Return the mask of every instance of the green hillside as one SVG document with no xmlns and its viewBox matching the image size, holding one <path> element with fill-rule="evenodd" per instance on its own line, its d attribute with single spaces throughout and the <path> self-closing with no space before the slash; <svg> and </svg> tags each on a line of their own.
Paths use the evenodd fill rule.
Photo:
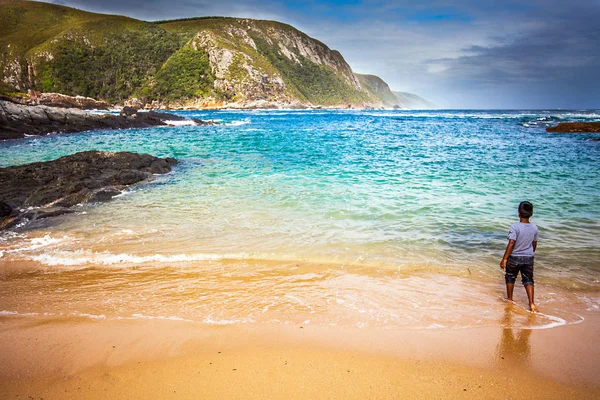
<svg viewBox="0 0 600 400">
<path fill-rule="evenodd" d="M 213 17 L 162 22 L 161 26 L 170 32 L 184 36 L 190 39 L 189 45 L 195 49 L 203 48 L 217 66 L 216 71 L 217 87 L 221 87 L 224 95 L 231 94 L 233 99 L 245 100 L 270 99 L 287 101 L 295 99 L 315 104 L 331 105 L 342 104 L 359 104 L 371 101 L 371 97 L 361 89 L 350 68 L 339 52 L 332 51 L 323 43 L 313 39 L 289 25 L 273 21 Z M 226 62 L 229 57 L 231 63 Z"/>
<path fill-rule="evenodd" d="M 233 102 L 248 104 L 258 101 L 288 104 L 296 101 L 307 105 L 340 106 L 391 106 L 390 90 L 382 79 L 369 75 L 355 75 L 340 53 L 290 26 L 280 22 L 220 17 L 206 17 L 156 22 L 146 22 L 122 16 L 96 14 L 54 4 L 16 0 L 0 0 L 0 93 L 34 90 L 92 97 L 117 104 L 135 97 L 146 103 L 154 101 L 162 105 L 179 107 L 229 104 Z"/>
<path fill-rule="evenodd" d="M 71 95 L 81 95 L 108 100 L 114 102 L 129 98 L 143 83 L 150 76 L 156 73 L 170 56 L 185 43 L 180 36 L 168 32 L 154 24 L 120 16 L 95 14 L 52 4 L 14 0 L 0 2 L 0 65 L 4 86 L 20 90 L 33 89 L 48 92 L 58 92 Z"/>
</svg>

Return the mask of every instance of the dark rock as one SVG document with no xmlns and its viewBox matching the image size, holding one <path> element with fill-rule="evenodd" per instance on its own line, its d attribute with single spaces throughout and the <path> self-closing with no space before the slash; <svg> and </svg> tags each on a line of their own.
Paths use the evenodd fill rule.
<svg viewBox="0 0 600 400">
<path fill-rule="evenodd" d="M 71 207 L 78 204 L 83 204 L 89 202 L 89 201 L 93 194 L 91 190 L 87 188 L 83 188 L 83 189 L 63 197 L 59 200 L 52 203 L 54 206 L 65 207 Z"/>
<path fill-rule="evenodd" d="M 0 218 L 4 218 L 10 216 L 13 212 L 13 208 L 8 204 L 2 201 L 0 201 Z"/>
<path fill-rule="evenodd" d="M 11 228 L 15 226 L 21 221 L 22 217 L 23 216 L 17 215 L 19 216 L 13 216 L 2 218 L 0 218 L 0 231 L 3 230 Z"/>
<path fill-rule="evenodd" d="M 55 185 L 47 187 L 42 186 L 38 188 L 26 199 L 22 205 L 24 207 L 36 206 L 49 205 L 57 201 L 62 200 L 64 196 L 68 196 L 72 194 L 65 188 L 61 187 L 61 182 L 56 182 Z M 14 182 L 15 186 L 19 184 L 18 182 Z M 2 176 L 0 173 L 0 180 L 2 180 Z"/>
<path fill-rule="evenodd" d="M 189 119 L 178 115 L 167 113 L 153 111 L 149 111 L 147 114 L 151 117 L 157 118 L 162 120 L 177 121 L 185 121 Z"/>
<path fill-rule="evenodd" d="M 67 208 L 61 207 L 48 207 L 50 208 L 37 209 L 29 211 L 23 214 L 21 219 L 35 220 L 40 219 L 58 216 L 75 212 L 75 211 Z"/>
<path fill-rule="evenodd" d="M 170 165 L 167 160 L 164 160 L 160 159 L 153 162 L 150 167 L 150 172 L 154 174 L 163 174 L 169 172 L 171 169 Z"/>
<path fill-rule="evenodd" d="M 105 183 L 105 182 L 109 181 L 112 175 L 116 174 L 116 171 L 105 171 L 101 177 L 97 177 L 89 178 L 86 179 L 82 182 L 85 187 L 92 190 L 102 188 Z"/>
<path fill-rule="evenodd" d="M 18 214 L 4 219 L 0 218 L 0 231 L 2 230 L 11 228 L 23 223 L 31 222 L 37 220 L 58 216 L 76 212 L 68 208 L 60 207 L 48 207 L 39 209 L 29 210 Z"/>
<path fill-rule="evenodd" d="M 129 106 L 125 106 L 120 112 L 120 114 L 121 116 L 130 117 L 136 114 L 137 114 L 138 110 L 134 108 Z"/>
<path fill-rule="evenodd" d="M 574 133 L 595 132 L 600 132 L 600 122 L 561 122 L 556 126 L 547 128 L 546 131 L 549 132 Z"/>
<path fill-rule="evenodd" d="M 106 187 L 94 193 L 90 199 L 89 202 L 105 202 L 122 193 L 123 192 L 116 187 Z"/>
<path fill-rule="evenodd" d="M 114 175 L 115 181 L 114 183 L 128 186 L 139 182 L 149 178 L 151 175 L 151 173 L 137 170 L 125 170 L 120 172 L 115 176 Z"/>
<path fill-rule="evenodd" d="M 193 120 L 196 124 L 197 125 L 204 126 L 219 125 L 220 123 L 216 121 L 212 120 L 206 120 L 196 119 L 192 118 L 192 122 Z"/>
<path fill-rule="evenodd" d="M 123 108 L 122 115 L 102 114 L 94 114 L 71 108 L 59 108 L 43 106 L 28 106 L 6 101 L 0 101 L 0 140 L 23 138 L 27 135 L 45 135 L 51 133 L 70 133 L 100 129 L 112 129 L 145 128 L 155 126 L 166 125 L 165 121 L 182 119 L 183 117 L 166 113 L 156 112 L 138 112 L 131 108 Z"/>
<path fill-rule="evenodd" d="M 69 207 L 90 202 L 105 201 L 121 193 L 123 189 L 133 184 L 148 180 L 154 174 L 168 173 L 177 161 L 173 159 L 160 159 L 150 155 L 125 152 L 117 153 L 94 151 L 89 151 L 62 157 L 53 161 L 4 168 L 0 168 L 0 230 L 16 225 L 22 219 L 33 220 L 63 214 L 70 211 Z M 34 207 L 34 210 L 18 211 L 21 207 Z"/>
</svg>

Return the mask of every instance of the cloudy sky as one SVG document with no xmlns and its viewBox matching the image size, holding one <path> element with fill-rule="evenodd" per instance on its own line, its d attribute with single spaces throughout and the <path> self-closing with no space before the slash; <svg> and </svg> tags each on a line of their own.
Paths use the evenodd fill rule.
<svg viewBox="0 0 600 400">
<path fill-rule="evenodd" d="M 52 2 L 96 12 L 126 15 L 145 20 L 153 20 L 212 15 L 272 19 L 288 23 L 341 52 L 355 72 L 379 75 L 395 90 L 416 93 L 446 108 L 600 108 L 600 0 L 422 0 L 262 0 L 57 0 Z"/>
</svg>

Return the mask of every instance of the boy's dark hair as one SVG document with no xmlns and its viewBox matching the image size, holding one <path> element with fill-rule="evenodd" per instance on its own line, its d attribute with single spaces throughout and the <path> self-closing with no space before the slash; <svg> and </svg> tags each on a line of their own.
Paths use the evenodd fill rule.
<svg viewBox="0 0 600 400">
<path fill-rule="evenodd" d="M 528 201 L 524 201 L 520 203 L 518 207 L 518 211 L 519 215 L 523 218 L 530 218 L 533 214 L 533 204 Z"/>
</svg>

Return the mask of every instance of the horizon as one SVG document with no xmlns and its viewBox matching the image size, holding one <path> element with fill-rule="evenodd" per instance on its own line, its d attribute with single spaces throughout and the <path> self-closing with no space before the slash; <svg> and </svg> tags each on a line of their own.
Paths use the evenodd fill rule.
<svg viewBox="0 0 600 400">
<path fill-rule="evenodd" d="M 570 1 L 567 10 L 559 0 L 542 0 L 513 1 L 499 5 L 491 1 L 460 0 L 456 1 L 432 0 L 416 5 L 404 0 L 381 1 L 367 0 L 285 1 L 269 0 L 256 4 L 252 0 L 222 1 L 217 3 L 190 0 L 146 1 L 49 0 L 44 2 L 67 6 L 93 12 L 122 15 L 150 22 L 189 18 L 224 17 L 272 20 L 289 24 L 341 53 L 355 73 L 377 75 L 395 91 L 414 93 L 444 109 L 537 110 L 600 109 L 600 82 L 597 78 L 597 67 L 600 63 L 600 27 L 596 22 L 600 16 L 600 2 L 579 0 Z"/>
</svg>

